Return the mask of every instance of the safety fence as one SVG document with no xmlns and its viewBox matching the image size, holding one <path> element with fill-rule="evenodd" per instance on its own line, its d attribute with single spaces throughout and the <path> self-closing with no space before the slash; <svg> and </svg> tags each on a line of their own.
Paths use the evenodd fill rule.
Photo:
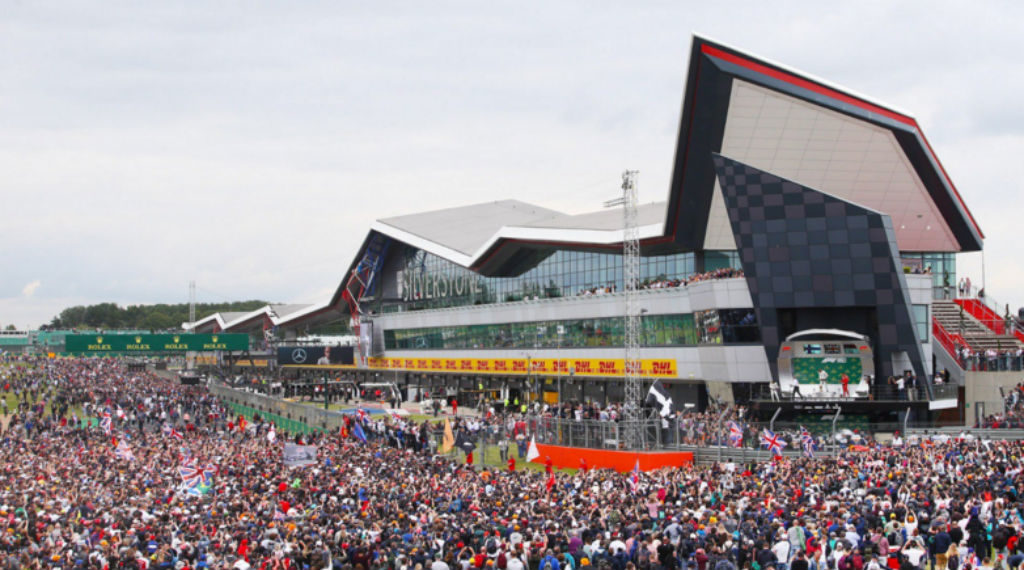
<svg viewBox="0 0 1024 570">
<path fill-rule="evenodd" d="M 212 393 L 217 396 L 236 413 L 251 419 L 256 414 L 265 419 L 274 423 L 277 429 L 290 433 L 311 433 L 315 431 L 328 431 L 340 429 L 344 421 L 344 414 L 338 411 L 326 410 L 305 404 L 291 402 L 244 391 L 238 390 L 215 384 L 211 384 L 209 388 Z"/>
<path fill-rule="evenodd" d="M 760 445 L 760 432 L 767 424 L 742 423 L 745 438 L 738 442 L 729 439 L 729 423 L 724 420 L 709 422 L 694 422 L 687 420 L 664 422 L 659 418 L 649 418 L 631 422 L 623 421 L 581 420 L 536 416 L 526 418 L 526 434 L 543 444 L 596 449 L 650 451 L 690 451 L 698 463 L 713 461 L 740 462 L 771 460 L 772 454 Z M 257 415 L 274 423 L 279 431 L 295 434 L 338 431 L 344 421 L 342 412 L 320 409 L 306 404 L 290 402 L 213 384 L 210 391 L 219 397 L 234 413 L 251 419 Z M 530 440 L 525 437 L 516 438 L 502 425 L 491 423 L 476 431 L 459 433 L 457 445 L 447 453 L 454 461 L 466 461 L 471 450 L 473 463 L 477 465 L 505 467 L 510 457 L 524 464 Z M 782 451 L 785 456 L 795 456 L 803 453 L 795 439 L 797 426 L 778 425 L 780 437 L 791 441 L 789 448 Z M 443 445 L 444 431 L 443 423 L 426 424 L 430 431 L 426 440 L 431 449 L 439 452 Z M 822 440 L 815 453 L 828 454 L 846 445 Z M 372 439 L 386 436 L 368 430 L 366 436 Z M 411 442 L 397 442 L 406 445 Z"/>
</svg>

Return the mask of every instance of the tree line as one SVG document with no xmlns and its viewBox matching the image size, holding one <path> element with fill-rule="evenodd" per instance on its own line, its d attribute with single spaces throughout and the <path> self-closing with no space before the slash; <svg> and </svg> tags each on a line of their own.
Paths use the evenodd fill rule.
<svg viewBox="0 0 1024 570">
<path fill-rule="evenodd" d="M 101 303 L 93 305 L 69 307 L 61 311 L 59 315 L 53 318 L 46 328 L 55 329 L 135 329 L 156 330 L 179 329 L 182 323 L 189 321 L 189 305 L 185 303 L 174 304 L 130 305 L 122 307 L 114 303 Z M 259 309 L 267 305 L 266 301 L 253 300 L 223 303 L 196 303 L 196 316 L 197 320 L 218 312 L 245 312 Z"/>
</svg>

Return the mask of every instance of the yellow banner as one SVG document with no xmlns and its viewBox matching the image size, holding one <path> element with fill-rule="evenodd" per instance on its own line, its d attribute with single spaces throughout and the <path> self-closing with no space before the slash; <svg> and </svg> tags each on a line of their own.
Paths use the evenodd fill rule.
<svg viewBox="0 0 1024 570">
<path fill-rule="evenodd" d="M 355 364 L 332 364 L 328 365 L 306 364 L 286 364 L 281 366 L 283 368 L 292 369 L 335 370 L 342 370 L 351 369 L 353 370 L 357 368 Z"/>
<path fill-rule="evenodd" d="M 621 359 L 532 359 L 520 358 L 506 359 L 394 358 L 367 358 L 368 368 L 429 372 L 468 373 L 523 375 L 529 373 L 541 375 L 569 375 L 571 370 L 576 376 L 625 376 L 625 361 Z M 675 359 L 647 359 L 640 361 L 640 374 L 649 377 L 673 378 L 678 375 Z"/>
<path fill-rule="evenodd" d="M 240 359 L 235 362 L 235 366 L 246 367 L 262 367 L 264 368 L 269 366 L 269 359 Z"/>
</svg>

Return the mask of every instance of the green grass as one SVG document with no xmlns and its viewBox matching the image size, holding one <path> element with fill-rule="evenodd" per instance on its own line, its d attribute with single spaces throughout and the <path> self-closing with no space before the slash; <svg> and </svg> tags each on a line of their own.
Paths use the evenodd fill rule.
<svg viewBox="0 0 1024 570">
<path fill-rule="evenodd" d="M 19 400 L 14 391 L 3 392 L 3 399 L 7 401 L 9 412 L 13 414 L 18 408 Z M 74 412 L 79 418 L 83 417 L 83 411 L 81 407 L 77 405 L 69 408 L 67 415 L 69 418 Z M 46 413 L 48 414 L 52 412 L 52 401 L 46 405 Z M 39 400 L 37 399 L 31 402 L 33 405 Z"/>
<path fill-rule="evenodd" d="M 3 391 L 1 397 L 7 402 L 9 412 L 13 414 L 18 408 L 19 400 L 14 390 Z M 82 407 L 77 405 L 69 408 L 66 416 L 70 418 L 71 414 L 76 414 L 81 419 L 84 415 Z M 49 400 L 45 410 L 47 416 L 52 412 L 52 399 Z M 38 402 L 38 397 L 30 402 L 33 405 Z M 0 382 L 0 390 L 4 387 Z"/>
</svg>

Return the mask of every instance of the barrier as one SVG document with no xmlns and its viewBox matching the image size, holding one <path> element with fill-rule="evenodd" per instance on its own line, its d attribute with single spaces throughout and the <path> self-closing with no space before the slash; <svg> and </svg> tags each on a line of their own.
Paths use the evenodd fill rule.
<svg viewBox="0 0 1024 570">
<path fill-rule="evenodd" d="M 946 350 L 949 355 L 953 357 L 953 360 L 959 364 L 959 356 L 956 347 L 956 340 L 941 324 L 938 320 L 933 318 L 932 325 L 933 338 L 939 342 Z M 962 343 L 962 345 L 966 345 L 966 343 Z"/>
<path fill-rule="evenodd" d="M 678 467 L 694 464 L 694 454 L 688 451 L 668 452 L 651 452 L 623 451 L 557 446 L 537 443 L 537 447 L 541 456 L 532 462 L 537 463 L 545 463 L 547 457 L 551 458 L 553 466 L 560 468 L 579 468 L 581 458 L 592 468 L 613 469 L 620 472 L 631 471 L 639 462 L 639 469 L 644 472 L 667 467 Z"/>
<path fill-rule="evenodd" d="M 251 419 L 256 413 L 274 423 L 279 430 L 291 433 L 311 433 L 315 431 L 324 431 L 339 430 L 344 421 L 344 415 L 337 411 L 324 410 L 304 404 L 289 402 L 257 394 L 211 384 L 209 391 L 219 397 L 236 413 Z"/>
<path fill-rule="evenodd" d="M 1006 326 L 1008 319 L 1000 316 L 997 312 L 982 300 L 978 299 L 964 298 L 955 299 L 955 303 L 961 307 L 969 314 L 996 334 L 1000 335 L 1009 334 Z M 1024 332 L 1017 330 L 1013 330 L 1012 335 L 1024 343 Z"/>
</svg>

